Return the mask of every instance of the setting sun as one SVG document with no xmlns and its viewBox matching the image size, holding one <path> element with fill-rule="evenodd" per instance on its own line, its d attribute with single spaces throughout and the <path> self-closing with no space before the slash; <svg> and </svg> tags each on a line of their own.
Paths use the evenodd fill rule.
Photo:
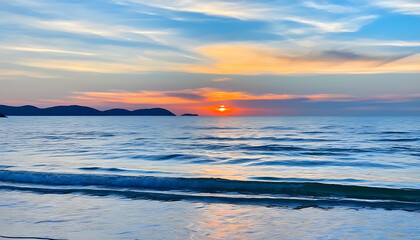
<svg viewBox="0 0 420 240">
<path fill-rule="evenodd" d="M 218 109 L 218 111 L 223 112 L 227 110 L 227 108 L 223 105 L 221 105 Z"/>
<path fill-rule="evenodd" d="M 232 106 L 222 105 L 215 105 L 211 106 L 206 106 L 203 110 L 207 111 L 206 112 L 205 114 L 204 111 L 202 115 L 206 115 L 223 116 L 229 116 L 237 112 L 237 108 Z"/>
</svg>

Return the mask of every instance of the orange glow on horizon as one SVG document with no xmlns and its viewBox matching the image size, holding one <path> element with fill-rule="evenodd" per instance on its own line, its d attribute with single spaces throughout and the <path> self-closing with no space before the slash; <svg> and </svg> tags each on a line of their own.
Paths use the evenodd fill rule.
<svg viewBox="0 0 420 240">
<path fill-rule="evenodd" d="M 224 105 L 221 105 L 218 110 L 221 112 L 223 112 L 227 110 L 227 107 L 226 109 Z"/>
<path fill-rule="evenodd" d="M 205 108 L 210 111 L 214 113 L 212 114 L 221 115 L 231 115 L 231 114 L 234 109 L 235 108 L 229 107 L 228 107 L 225 105 L 221 105 L 217 106 L 210 106 Z"/>
</svg>

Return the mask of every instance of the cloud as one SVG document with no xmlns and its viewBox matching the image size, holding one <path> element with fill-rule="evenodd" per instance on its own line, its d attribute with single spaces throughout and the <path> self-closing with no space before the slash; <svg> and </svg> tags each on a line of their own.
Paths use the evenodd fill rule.
<svg viewBox="0 0 420 240">
<path fill-rule="evenodd" d="M 336 13 L 354 13 L 359 11 L 358 9 L 350 6 L 345 6 L 333 4 L 324 4 L 316 2 L 310 1 L 305 1 L 307 2 L 303 2 L 303 6 L 310 8 L 313 8 L 318 10 L 322 10 L 327 12 Z"/>
<path fill-rule="evenodd" d="M 420 47 L 420 42 L 416 41 L 384 41 L 373 39 L 356 39 L 352 41 L 338 41 L 332 42 L 327 40 L 323 40 L 328 44 L 338 44 L 352 46 L 356 47 L 359 46 L 373 46 L 378 47 L 382 46 L 397 47 Z"/>
<path fill-rule="evenodd" d="M 241 114 L 250 115 L 279 115 L 283 116 L 292 115 L 307 115 L 312 116 L 319 115 L 323 116 L 328 115 L 340 116 L 341 115 L 348 115 L 352 116 L 357 115 L 378 116 L 385 115 L 411 115 L 416 116 L 420 115 L 420 109 L 417 107 L 420 102 L 419 100 L 415 100 L 406 102 L 379 102 L 372 100 L 359 100 L 342 102 L 330 101 L 309 102 L 304 99 L 289 99 L 287 100 L 280 99 L 276 100 L 238 100 L 230 103 L 237 107 L 245 110 Z"/>
<path fill-rule="evenodd" d="M 81 18 L 72 17 L 71 13 L 65 10 L 63 11 L 53 11 L 50 17 L 41 17 L 38 15 L 23 15 L 11 12 L 2 13 L 3 19 L 0 19 L 0 23 L 11 25 L 15 27 L 26 29 L 31 29 L 32 31 L 24 34 L 30 36 L 34 34 L 37 35 L 42 32 L 40 30 L 48 32 L 65 33 L 95 38 L 100 38 L 127 41 L 136 42 L 144 42 L 165 44 L 167 38 L 176 34 L 172 29 L 162 27 L 156 28 L 150 27 L 146 27 L 143 25 L 134 25 L 126 24 L 119 18 L 114 22 L 123 22 L 118 25 L 112 22 L 108 23 L 110 19 L 96 19 L 95 15 L 102 17 L 98 11 L 89 12 L 93 17 L 79 17 Z M 48 6 L 44 6 L 40 12 L 44 13 L 44 9 Z"/>
<path fill-rule="evenodd" d="M 207 39 L 198 40 L 185 34 L 191 24 L 180 23 L 171 19 L 157 20 L 153 17 L 143 19 L 145 14 L 140 14 L 142 21 L 138 21 L 137 15 L 123 16 L 126 12 L 111 14 L 100 8 L 94 10 L 82 2 L 68 3 L 58 3 L 61 9 L 55 11 L 49 8 L 53 0 L 41 0 L 35 3 L 19 0 L 14 4 L 31 9 L 39 14 L 23 15 L 11 12 L 3 16 L 8 22 L 20 27 L 26 31 L 10 38 L 8 42 L 2 41 L 4 49 L 16 51 L 8 60 L 13 63 L 31 67 L 81 72 L 110 73 L 139 73 L 149 71 L 178 71 L 208 73 L 258 74 L 265 73 L 277 74 L 298 73 L 333 73 L 366 72 L 366 65 L 381 64 L 379 59 L 349 59 L 352 63 L 328 61 L 325 53 L 320 53 L 319 59 L 315 59 L 315 54 L 307 55 L 308 47 L 297 43 L 288 47 L 290 52 L 296 52 L 292 56 L 278 49 L 285 41 L 273 43 L 265 41 L 260 42 L 260 46 L 254 47 L 258 42 L 246 42 L 241 46 L 228 47 L 237 43 L 227 42 L 225 50 L 233 52 L 218 53 L 217 47 L 209 44 Z M 286 31 L 277 31 L 276 25 L 287 22 L 289 31 L 310 30 L 312 34 L 323 34 L 335 32 L 348 32 L 355 31 L 375 18 L 373 14 L 365 15 L 356 11 L 343 16 L 329 13 L 340 11 L 350 11 L 351 7 L 308 1 L 303 4 L 291 4 L 289 0 L 273 3 L 257 1 L 177 0 L 150 1 L 140 0 L 116 0 L 107 4 L 116 7 L 115 3 L 128 3 L 143 7 L 157 16 L 165 15 L 169 12 L 174 15 L 196 15 L 187 13 L 196 13 L 232 19 L 209 18 L 209 22 L 226 21 L 245 25 L 249 23 L 264 26 L 256 32 L 271 33 L 275 31 L 280 35 L 287 35 Z M 38 35 L 38 43 L 32 43 L 31 39 L 26 40 L 27 36 L 33 34 Z M 316 14 L 307 14 L 312 9 L 324 10 L 328 13 Z M 46 39 L 42 34 L 55 36 L 48 40 L 52 46 L 45 46 Z M 333 49 L 329 54 L 332 59 L 335 53 L 337 59 L 340 53 Z M 69 10 L 70 6 L 77 7 L 74 17 Z M 227 81 L 229 78 L 220 78 L 213 81 Z M 43 54 L 34 58 L 31 52 Z M 214 63 L 205 64 L 209 58 L 214 60 Z M 316 51 L 321 52 L 319 45 L 314 45 Z M 123 9 L 131 14 L 135 11 L 131 9 Z M 114 22 L 104 17 L 116 17 Z M 51 54 L 60 54 L 68 56 L 51 56 Z M 329 65 L 332 65 L 332 71 L 327 71 Z M 230 30 L 221 28 L 221 33 Z M 12 43 L 17 39 L 23 43 Z M 348 58 L 350 53 L 358 54 L 347 50 Z M 66 41 L 59 42 L 58 37 Z M 298 40 L 309 40 L 305 37 Z M 269 44 L 278 45 L 273 48 Z M 192 31 L 201 32 L 194 28 Z M 204 33 L 207 28 L 202 28 Z M 147 45 L 136 45 L 141 43 Z"/>
<path fill-rule="evenodd" d="M 284 20 L 292 21 L 295 22 L 309 25 L 315 27 L 325 33 L 332 32 L 355 32 L 359 30 L 362 26 L 374 21 L 372 20 L 378 17 L 374 15 L 370 15 L 366 16 L 361 16 L 344 19 L 339 19 L 341 20 L 336 19 L 333 21 L 322 21 L 299 16 L 285 17 Z"/>
<path fill-rule="evenodd" d="M 280 74 L 303 73 L 321 73 L 330 74 L 345 73 L 349 74 L 358 73 L 404 72 L 420 72 L 418 66 L 420 62 L 419 55 L 405 56 L 399 54 L 371 56 L 347 51 L 331 50 L 316 52 L 308 52 L 300 54 L 293 54 L 282 53 L 282 49 L 271 48 L 260 46 L 234 45 L 213 45 L 197 49 L 200 53 L 212 59 L 209 63 L 202 65 L 189 66 L 186 70 L 193 72 L 220 74 Z"/>
<path fill-rule="evenodd" d="M 117 39 L 129 41 L 150 42 L 161 42 L 166 38 L 164 37 L 173 33 L 168 30 L 159 30 L 141 29 L 128 26 L 124 25 L 109 25 L 82 20 L 33 20 L 25 22 L 35 28 L 37 28 L 52 31 L 64 32 L 83 35 L 89 35 L 102 37 L 112 39 Z"/>
<path fill-rule="evenodd" d="M 237 19 L 244 21 L 258 21 L 267 22 L 273 25 L 280 24 L 286 21 L 291 21 L 311 26 L 324 33 L 331 32 L 353 32 L 358 30 L 362 26 L 371 22 L 377 16 L 371 15 L 361 15 L 357 9 L 353 7 L 329 4 L 322 4 L 311 2 L 306 2 L 303 4 L 296 4 L 289 1 L 280 1 L 272 3 L 260 1 L 229 1 L 209 0 L 205 1 L 201 0 L 169 0 L 157 1 L 135 0 L 119 0 L 118 3 L 132 3 L 155 8 L 168 10 L 176 13 L 185 12 L 198 13 L 211 16 Z M 324 14 L 310 14 L 308 8 L 326 11 L 328 13 L 344 13 L 348 14 L 344 18 L 340 16 L 332 16 Z M 178 17 L 177 21 L 183 17 Z"/>
<path fill-rule="evenodd" d="M 254 94 L 238 91 L 229 91 L 213 88 L 199 88 L 195 89 L 188 89 L 176 91 L 148 91 L 130 92 L 124 91 L 102 92 L 74 92 L 75 95 L 69 98 L 77 99 L 91 100 L 97 102 L 114 102 L 132 104 L 175 104 L 224 102 L 242 100 L 295 100 L 297 99 L 308 102 L 349 102 L 360 101 L 391 102 L 399 102 L 420 101 L 420 94 L 396 95 L 397 94 L 380 95 L 368 98 L 342 94 L 308 94 L 304 95 L 288 94 L 274 94 L 270 93 L 264 94 Z"/>
<path fill-rule="evenodd" d="M 417 0 L 379 0 L 372 3 L 374 4 L 381 7 L 391 9 L 392 11 L 404 14 L 413 15 L 420 15 L 420 2 Z"/>
<path fill-rule="evenodd" d="M 135 3 L 173 11 L 179 11 L 188 12 L 199 13 L 212 16 L 235 18 L 243 20 L 258 19 L 263 19 L 264 14 L 271 9 L 267 6 L 257 2 L 235 1 L 227 1 L 209 0 L 205 1 L 201 0 L 164 0 L 158 1 L 136 0 L 124 0 L 116 2 L 124 2 Z"/>
<path fill-rule="evenodd" d="M 52 78 L 58 78 L 60 77 L 46 74 L 44 74 L 32 71 L 16 70 L 6 69 L 8 70 L 2 69 L 0 69 L 0 80 L 1 78 L 5 78 L 9 79 L 11 77 L 17 76 L 21 76 L 31 78 L 49 79 Z"/>
<path fill-rule="evenodd" d="M 217 82 L 228 81 L 232 80 L 232 78 L 224 77 L 222 78 L 213 79 L 212 81 Z"/>
<path fill-rule="evenodd" d="M 189 99 L 184 96 L 167 96 L 166 92 L 154 91 L 143 91 L 135 93 L 133 92 L 127 92 L 119 91 L 117 92 L 75 92 L 76 96 L 72 96 L 69 98 L 76 100 L 82 101 L 90 103 L 99 103 L 108 102 L 128 104 L 157 104 L 155 105 L 164 104 L 184 104 L 189 103 L 197 101 Z"/>
<path fill-rule="evenodd" d="M 165 96 L 178 98 L 183 99 L 196 101 L 201 100 L 203 100 L 205 97 L 198 94 L 193 93 L 175 92 L 168 92 L 164 93 Z"/>
<path fill-rule="evenodd" d="M 157 106 L 170 108 L 181 112 L 186 110 L 196 112 L 202 115 L 212 115 L 217 114 L 215 106 L 226 105 L 232 110 L 232 114 L 245 115 L 351 115 L 400 114 L 420 114 L 417 105 L 420 101 L 420 94 L 402 95 L 385 95 L 366 98 L 341 94 L 287 95 L 289 94 L 251 94 L 246 92 L 232 91 L 227 91 L 211 88 L 199 88 L 197 89 L 189 89 L 177 91 L 151 91 L 129 92 L 116 91 L 112 92 L 74 92 L 75 95 L 70 97 L 68 104 L 72 103 L 105 106 Z"/>
<path fill-rule="evenodd" d="M 368 60 L 375 59 L 375 58 L 368 56 L 360 54 L 357 54 L 353 52 L 346 51 L 332 50 L 327 50 L 329 51 L 325 51 L 320 54 L 319 57 L 325 59 L 344 60 Z"/>
<path fill-rule="evenodd" d="M 117 102 L 131 104 L 161 104 L 198 103 L 223 102 L 237 100 L 255 100 L 304 99 L 307 101 L 351 101 L 355 99 L 355 97 L 341 94 L 325 94 L 303 95 L 275 94 L 253 94 L 237 91 L 228 91 L 212 88 L 200 88 L 196 89 L 189 89 L 177 91 L 151 91 L 129 92 L 120 91 L 112 92 L 75 92 L 76 96 L 71 96 L 72 99 L 77 99 L 92 100 L 96 102 Z"/>
<path fill-rule="evenodd" d="M 81 72 L 109 73 L 136 73 L 153 70 L 151 69 L 140 65 L 121 63 L 111 63 L 96 61 L 78 60 L 40 59 L 29 59 L 15 62 L 15 64 L 32 67 L 50 69 L 54 69 L 70 71 Z"/>
<path fill-rule="evenodd" d="M 43 46 L 1 46 L 0 49 L 12 50 L 17 51 L 35 52 L 42 53 L 50 53 L 69 54 L 74 55 L 91 56 L 96 55 L 93 53 L 76 51 L 64 50 L 51 48 L 47 48 Z"/>
<path fill-rule="evenodd" d="M 384 42 L 379 41 L 371 43 L 371 45 L 382 46 L 387 46 L 404 47 L 420 47 L 420 42 L 401 41 L 396 41 Z"/>
<path fill-rule="evenodd" d="M 375 98 L 371 101 L 382 102 L 410 102 L 415 101 L 420 102 L 420 93 L 416 94 L 411 94 L 401 95 L 391 94 L 381 95 L 375 96 Z"/>
<path fill-rule="evenodd" d="M 35 58 L 27 59 L 22 59 L 14 61 L 10 61 L 11 63 L 24 66 L 47 69 L 55 69 L 76 72 L 110 73 L 129 73 L 131 74 L 155 71 L 176 71 L 186 65 L 182 64 L 164 62 L 143 57 L 136 57 L 138 58 L 129 59 L 125 61 L 114 62 L 114 61 L 106 59 L 92 60 L 73 60 L 51 59 L 33 59 Z"/>
</svg>

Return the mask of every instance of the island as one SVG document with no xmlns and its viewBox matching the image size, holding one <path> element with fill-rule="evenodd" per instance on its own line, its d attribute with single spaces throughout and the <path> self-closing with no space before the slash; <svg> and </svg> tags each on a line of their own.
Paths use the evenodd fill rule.
<svg viewBox="0 0 420 240">
<path fill-rule="evenodd" d="M 186 114 L 182 114 L 181 116 L 198 116 L 198 114 L 184 113 Z"/>
<path fill-rule="evenodd" d="M 102 111 L 89 107 L 76 105 L 64 106 L 57 106 L 46 108 L 40 108 L 33 106 L 29 105 L 16 107 L 17 106 L 12 106 L 0 105 L 0 112 L 6 115 L 13 116 L 177 116 L 169 110 L 163 108 L 159 108 L 141 109 L 131 111 L 124 109 L 113 109 Z"/>
<path fill-rule="evenodd" d="M 0 118 L 7 118 L 7 116 L 1 113 L 0 114 Z"/>
</svg>

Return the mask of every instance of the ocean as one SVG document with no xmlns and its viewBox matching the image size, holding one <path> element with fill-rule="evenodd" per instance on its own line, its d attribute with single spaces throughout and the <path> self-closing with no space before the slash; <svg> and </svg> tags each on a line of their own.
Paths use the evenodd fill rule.
<svg viewBox="0 0 420 240">
<path fill-rule="evenodd" d="M 29 237 L 33 239 L 420 239 L 420 117 L 190 117 L 11 117 L 0 120 L 0 238 L 13 237 Z"/>
</svg>

